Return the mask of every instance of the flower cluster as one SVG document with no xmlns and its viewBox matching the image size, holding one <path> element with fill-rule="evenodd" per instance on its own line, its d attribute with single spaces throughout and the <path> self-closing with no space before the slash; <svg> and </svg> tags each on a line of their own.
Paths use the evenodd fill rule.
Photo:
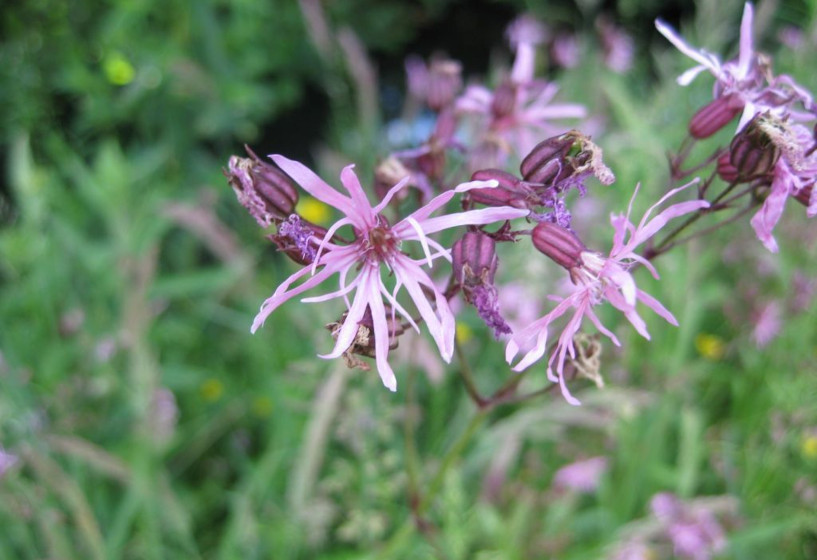
<svg viewBox="0 0 817 560">
<path fill-rule="evenodd" d="M 773 251 L 777 248 L 771 233 L 789 196 L 807 204 L 809 216 L 817 214 L 817 196 L 813 189 L 817 160 L 814 132 L 805 126 L 817 114 L 810 94 L 787 76 L 773 76 L 770 59 L 754 51 L 752 32 L 753 8 L 745 5 L 738 58 L 724 63 L 716 56 L 688 45 L 671 27 L 659 20 L 656 27 L 679 49 L 699 64 L 678 78 L 683 86 L 706 69 L 716 77 L 714 100 L 692 117 L 689 128 L 692 141 L 705 140 L 740 115 L 738 129 L 727 151 L 718 149 L 706 164 L 717 163 L 709 180 L 690 179 L 682 167 L 685 155 L 672 160 L 673 181 L 636 223 L 632 218 L 638 185 L 624 214 L 613 214 L 611 249 L 604 253 L 589 248 L 573 225 L 570 196 L 592 196 L 588 183 L 614 184 L 615 176 L 603 160 L 602 149 L 586 134 L 563 124 L 589 115 L 582 105 L 555 101 L 559 86 L 536 76 L 536 56 L 542 45 L 557 45 L 549 29 L 527 15 L 512 23 L 507 34 L 515 59 L 496 84 L 471 83 L 463 90 L 462 64 L 442 56 L 407 60 L 408 90 L 406 113 L 427 120 L 426 134 L 410 145 L 392 144 L 372 171 L 372 187 L 367 194 L 352 164 L 340 172 L 341 191 L 329 185 L 304 165 L 278 154 L 263 162 L 247 147 L 250 158 L 232 157 L 225 172 L 238 198 L 262 228 L 276 227 L 268 238 L 301 268 L 284 281 L 263 304 L 251 327 L 254 333 L 280 305 L 337 277 L 337 287 L 302 302 L 343 301 L 346 310 L 327 326 L 335 344 L 322 358 L 345 358 L 349 366 L 369 367 L 357 357 L 373 358 L 384 386 L 395 391 L 398 379 L 388 357 L 406 330 L 428 331 L 444 361 L 451 361 L 455 345 L 454 298 L 461 296 L 505 345 L 505 358 L 513 371 L 522 372 L 545 357 L 548 380 L 559 385 L 567 403 L 580 404 L 568 388 L 568 381 L 577 374 L 601 384 L 597 347 L 588 366 L 584 328 L 590 325 L 618 346 L 619 338 L 599 319 L 598 308 L 606 303 L 621 313 L 640 336 L 651 338 L 641 312 L 645 307 L 672 325 L 678 325 L 670 310 L 637 286 L 632 269 L 641 266 L 658 279 L 652 260 L 681 241 L 677 235 L 703 216 L 731 208 L 743 195 L 760 207 L 751 223 L 763 243 Z M 565 270 L 570 284 L 566 294 L 549 285 L 526 290 L 550 309 L 516 329 L 502 314 L 503 277 L 498 255 L 501 248 L 529 253 L 528 259 L 545 257 Z M 599 20 L 598 27 L 613 67 L 625 71 L 632 44 L 611 21 Z M 300 189 L 340 214 L 328 229 L 311 222 L 296 211 Z M 658 240 L 654 239 L 670 221 L 686 216 L 684 222 Z M 716 173 L 727 185 L 723 192 L 710 195 Z M 469 385 L 469 393 L 480 406 L 487 402 Z M 728 196 L 738 184 L 749 187 L 737 195 Z M 519 290 L 511 282 L 506 291 Z M 462 207 L 450 207 L 456 198 Z M 533 245 L 518 242 L 527 237 Z"/>
<path fill-rule="evenodd" d="M 753 33 L 754 10 L 751 3 L 745 3 L 740 30 L 739 52 L 737 58 L 724 63 L 715 55 L 702 49 L 695 49 L 684 41 L 677 32 L 661 20 L 656 21 L 657 29 L 684 54 L 696 61 L 698 65 L 683 73 L 678 79 L 679 84 L 687 85 L 703 71 L 708 71 L 715 77 L 714 100 L 699 110 L 690 120 L 689 131 L 692 137 L 699 140 L 709 138 L 740 115 L 735 136 L 728 150 L 718 160 L 718 174 L 729 183 L 750 185 L 755 196 L 763 200 L 762 205 L 751 221 L 758 238 L 769 251 L 778 252 L 778 245 L 771 232 L 782 216 L 786 200 L 792 196 L 806 206 L 809 218 L 817 215 L 817 198 L 813 188 L 817 171 L 817 107 L 811 94 L 788 75 L 774 76 L 771 58 L 755 51 Z"/>
</svg>

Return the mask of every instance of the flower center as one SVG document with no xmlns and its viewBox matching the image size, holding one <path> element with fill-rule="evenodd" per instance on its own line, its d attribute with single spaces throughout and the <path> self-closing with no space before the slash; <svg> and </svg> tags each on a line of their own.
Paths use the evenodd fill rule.
<svg viewBox="0 0 817 560">
<path fill-rule="evenodd" d="M 391 253 L 397 250 L 398 241 L 392 233 L 389 227 L 378 225 L 369 231 L 367 240 L 368 250 L 374 253 L 379 260 L 383 260 Z"/>
</svg>

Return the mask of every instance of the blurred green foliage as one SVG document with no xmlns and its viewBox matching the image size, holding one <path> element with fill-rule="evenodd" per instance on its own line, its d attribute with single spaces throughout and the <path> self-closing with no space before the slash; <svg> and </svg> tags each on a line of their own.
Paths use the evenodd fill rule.
<svg viewBox="0 0 817 560">
<path fill-rule="evenodd" d="M 726 559 L 817 558 L 817 433 L 814 304 L 794 310 L 793 279 L 815 279 L 814 227 L 794 204 L 787 211 L 781 253 L 770 266 L 745 223 L 661 260 L 662 281 L 647 288 L 679 315 L 680 330 L 650 323 L 651 343 L 623 333 L 624 354 L 604 349 L 608 390 L 585 390 L 580 410 L 548 396 L 524 408 L 502 407 L 485 419 L 475 441 L 440 482 L 442 491 L 429 509 L 426 537 L 415 530 L 410 502 L 425 489 L 474 408 L 453 373 L 434 383 L 418 365 L 405 365 L 396 396 L 384 391 L 376 377 L 313 357 L 328 345 L 323 311 L 294 304 L 273 315 L 259 335 L 248 335 L 255 308 L 293 268 L 274 252 L 227 188 L 220 169 L 244 142 L 316 156 L 330 172 L 335 159 L 371 165 L 381 148 L 376 132 L 383 115 L 365 103 L 365 87 L 337 40 L 347 27 L 376 61 L 392 59 L 421 44 L 426 29 L 457 18 L 465 2 L 325 1 L 328 51 L 312 40 L 300 7 L 314 2 L 131 0 L 124 2 L 31 0 L 0 12 L 0 140 L 5 174 L 0 192 L 0 444 L 21 459 L 0 481 L 0 558 L 416 558 L 599 558 L 645 515 L 652 494 L 669 490 L 685 498 L 729 495 L 741 504 Z M 684 137 L 685 121 L 709 94 L 708 84 L 679 89 L 673 79 L 689 63 L 655 39 L 652 28 L 633 28 L 642 47 L 631 77 L 615 76 L 590 56 L 575 70 L 557 74 L 565 99 L 577 99 L 608 118 L 607 132 L 598 139 L 620 182 L 594 194 L 611 210 L 622 211 L 634 183 L 644 183 L 643 207 L 667 180 L 664 153 Z M 775 32 L 784 22 L 798 22 L 811 41 L 805 50 L 779 53 L 780 68 L 814 89 L 817 79 L 806 71 L 814 53 L 815 7 L 813 2 L 786 2 L 766 29 L 764 43 L 776 54 Z M 551 486 L 554 471 L 575 459 L 606 454 L 611 466 L 596 496 L 560 495 Z M 482 387 L 496 387 L 509 376 L 498 346 L 491 346 L 475 315 L 466 310 L 462 320 L 476 336 L 461 339 Z M 780 336 L 761 350 L 750 340 L 749 294 L 782 301 L 787 311 Z M 701 1 L 691 29 L 716 50 L 734 41 L 735 21 L 706 18 L 719 3 Z M 555 13 L 581 31 L 590 31 L 599 3 L 556 6 Z M 659 5 L 624 1 L 608 4 L 634 25 Z M 548 11 L 535 2 L 478 3 L 472 10 L 534 10 L 547 19 Z M 500 456 L 506 460 L 501 489 L 489 497 L 484 480 Z M 525 264 L 508 255 L 509 269 L 524 277 Z M 505 20 L 484 33 L 500 38 Z M 732 37 L 713 31 L 729 23 Z M 417 481 L 406 472 L 406 464 L 415 464 Z M 529 382 L 545 382 L 540 371 Z"/>
</svg>

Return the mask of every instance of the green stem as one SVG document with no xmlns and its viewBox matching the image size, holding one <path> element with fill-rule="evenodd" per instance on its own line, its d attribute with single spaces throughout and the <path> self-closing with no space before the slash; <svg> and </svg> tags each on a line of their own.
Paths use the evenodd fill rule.
<svg viewBox="0 0 817 560">
<path fill-rule="evenodd" d="M 403 423 L 403 427 L 405 448 L 405 457 L 408 480 L 408 491 L 410 502 L 415 505 L 418 495 L 419 463 L 419 456 L 416 445 L 414 429 L 414 418 L 413 411 L 416 403 L 415 384 L 415 373 L 413 369 L 410 369 L 405 383 L 406 387 L 406 409 Z"/>
<path fill-rule="evenodd" d="M 468 395 L 472 399 L 479 409 L 483 409 L 489 403 L 479 392 L 474 380 L 473 372 L 459 342 L 455 338 L 455 349 L 460 366 L 459 371 L 464 383 Z"/>
<path fill-rule="evenodd" d="M 665 252 L 671 247 L 674 246 L 673 241 L 676 237 L 706 214 L 710 213 L 706 207 L 705 209 L 700 209 L 692 216 L 688 218 L 682 223 L 670 232 L 657 246 L 650 250 L 647 258 L 652 259 Z M 738 183 L 730 183 L 727 188 L 723 191 L 714 199 L 710 202 L 710 208 L 718 203 L 736 187 Z"/>
<path fill-rule="evenodd" d="M 416 529 L 416 520 L 426 512 L 435 498 L 441 486 L 448 471 L 462 453 L 474 434 L 489 414 L 489 409 L 479 409 L 471 419 L 465 430 L 453 444 L 442 460 L 439 469 L 430 483 L 427 491 L 414 508 L 413 516 L 407 519 L 380 551 L 375 554 L 374 558 L 381 559 L 389 559 L 394 558 L 396 551 L 400 549 Z"/>
</svg>

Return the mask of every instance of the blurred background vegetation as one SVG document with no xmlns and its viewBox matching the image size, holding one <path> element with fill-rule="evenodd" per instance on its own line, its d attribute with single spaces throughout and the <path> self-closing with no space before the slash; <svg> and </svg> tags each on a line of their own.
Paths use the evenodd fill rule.
<svg viewBox="0 0 817 560">
<path fill-rule="evenodd" d="M 654 324 L 651 344 L 622 330 L 623 354 L 605 347 L 604 368 L 608 389 L 584 391 L 585 407 L 573 410 L 556 397 L 495 411 L 443 484 L 429 514 L 432 537 L 401 530 L 411 513 L 405 463 L 414 460 L 429 479 L 474 408 L 453 371 L 435 381 L 417 364 L 399 366 L 403 391 L 384 392 L 377 377 L 313 357 L 328 346 L 322 311 L 294 304 L 273 315 L 257 336 L 248 333 L 257 306 L 294 268 L 273 250 L 227 186 L 220 168 L 248 142 L 258 154 L 281 153 L 318 168 L 331 183 L 341 165 L 355 160 L 363 177 L 385 153 L 381 126 L 399 115 L 404 93 L 403 58 L 443 51 L 463 61 L 465 74 L 487 76 L 510 59 L 503 29 L 517 14 L 527 12 L 579 34 L 582 64 L 567 71 L 543 63 L 543 70 L 562 85 L 562 99 L 583 102 L 606 123 L 597 139 L 622 187 L 592 194 L 603 202 L 599 215 L 623 209 L 636 182 L 655 195 L 667 184 L 666 152 L 680 143 L 689 116 L 709 98 L 711 81 L 679 89 L 673 78 L 690 65 L 653 30 L 658 15 L 681 27 L 692 43 L 732 56 L 742 7 L 739 2 L 612 2 L 438 1 L 132 0 L 120 2 L 30 0 L 0 12 L 0 436 L 0 446 L 20 459 L 0 480 L 0 558 L 353 558 L 379 554 L 387 558 L 602 558 L 645 515 L 651 495 L 668 490 L 686 499 L 724 495 L 738 504 L 724 558 L 817 558 L 817 447 L 817 335 L 812 298 L 817 230 L 796 204 L 787 209 L 778 256 L 766 255 L 746 223 L 659 261 L 662 283 L 639 279 L 680 318 L 678 331 Z M 764 2 L 757 8 L 760 46 L 775 55 L 778 73 L 789 72 L 813 91 L 817 4 L 814 0 Z M 467 311 L 459 337 L 484 387 L 497 387 L 509 375 L 499 345 L 485 344 L 490 336 Z M 600 13 L 608 15 L 635 38 L 636 64 L 625 76 L 609 71 L 601 63 L 593 24 Z M 595 495 L 560 494 L 551 487 L 555 470 L 577 459 L 605 455 L 610 465 Z M 761 305 L 774 301 L 782 310 L 782 330 L 762 349 L 752 337 Z M 793 24 L 804 32 L 801 47 L 783 50 L 777 35 Z M 537 281 L 520 257 L 508 256 L 510 276 Z M 416 440 L 416 457 L 402 443 L 407 433 Z"/>
</svg>

